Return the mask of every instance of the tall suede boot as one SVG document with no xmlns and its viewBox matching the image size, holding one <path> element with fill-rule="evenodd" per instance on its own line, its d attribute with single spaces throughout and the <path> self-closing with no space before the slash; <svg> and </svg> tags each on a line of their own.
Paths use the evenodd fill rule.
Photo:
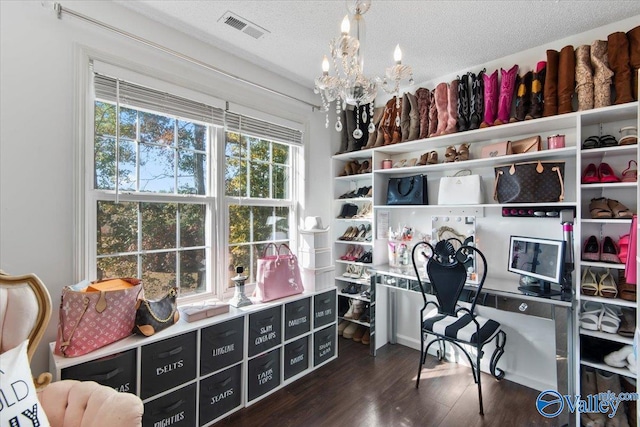
<svg viewBox="0 0 640 427">
<path fill-rule="evenodd" d="M 443 82 L 437 85 L 435 89 L 435 101 L 437 112 L 437 129 L 434 136 L 443 135 L 448 126 L 449 119 L 448 106 L 449 87 L 447 83 Z"/>
<path fill-rule="evenodd" d="M 343 110 L 341 110 L 340 115 L 340 119 L 342 123 L 342 128 L 340 132 L 340 141 L 341 141 L 339 149 L 335 154 L 338 155 L 347 152 L 349 140 L 347 133 L 348 134 L 346 127 L 347 118 L 346 117 L 346 112 Z"/>
<path fill-rule="evenodd" d="M 409 141 L 409 135 L 410 117 L 409 117 L 411 106 L 408 97 L 408 93 L 405 93 L 402 97 L 402 109 L 400 121 L 401 135 L 401 142 Z"/>
<path fill-rule="evenodd" d="M 448 107 L 447 105 L 448 118 L 447 125 L 444 131 L 444 134 L 449 134 L 457 132 L 458 110 L 458 80 L 456 79 L 451 82 L 448 88 Z"/>
<path fill-rule="evenodd" d="M 418 104 L 419 116 L 419 134 L 418 138 L 421 139 L 427 138 L 429 135 L 429 108 L 431 101 L 431 93 L 428 89 L 424 88 L 419 88 L 416 92 L 416 96 Z"/>
<path fill-rule="evenodd" d="M 428 133 L 429 137 L 435 136 L 437 132 L 438 122 L 438 113 L 435 94 L 437 93 L 435 87 L 431 92 L 430 97 L 431 101 L 429 109 L 429 131 Z"/>
<path fill-rule="evenodd" d="M 572 45 L 564 46 L 560 52 L 558 66 L 558 114 L 563 114 L 573 112 L 572 99 L 575 89 L 575 51 Z"/>
<path fill-rule="evenodd" d="M 544 89 L 544 97 L 543 116 L 546 117 L 558 114 L 558 76 L 559 54 L 556 50 L 546 50 L 547 58 L 547 62 Z"/>
<path fill-rule="evenodd" d="M 410 106 L 410 111 L 409 116 L 410 120 L 409 129 L 409 134 L 408 139 L 409 141 L 418 139 L 420 127 L 419 119 L 420 120 L 418 103 L 415 95 L 409 93 L 407 94 Z"/>
<path fill-rule="evenodd" d="M 637 400 L 628 400 L 626 404 L 628 419 L 630 426 L 638 426 L 637 413 Z M 621 382 L 621 386 L 624 392 L 629 393 L 636 393 L 636 387 L 637 381 L 638 380 L 622 376 L 620 378 Z"/>
<path fill-rule="evenodd" d="M 585 366 L 581 367 L 580 388 L 580 394 L 582 399 L 587 399 L 588 394 L 592 396 L 597 395 L 599 391 L 596 380 L 596 374 L 594 368 Z M 598 412 L 580 413 L 581 422 L 584 427 L 605 427 L 606 415 Z"/>
<path fill-rule="evenodd" d="M 619 376 L 620 375 L 600 370 L 596 370 L 596 381 L 599 393 L 605 393 L 610 391 L 616 395 L 620 394 L 622 390 Z M 606 427 L 629 427 L 629 425 L 626 413 L 626 409 L 622 401 L 613 417 L 609 417 L 611 410 L 607 415 Z"/>
<path fill-rule="evenodd" d="M 590 54 L 592 67 L 594 71 L 593 82 L 594 80 L 594 108 L 599 108 L 609 106 L 611 105 L 611 87 L 613 72 L 609 67 L 607 51 L 607 41 L 601 40 L 595 40 L 591 45 Z"/>
<path fill-rule="evenodd" d="M 384 112 L 384 107 L 379 107 L 374 109 L 374 114 L 372 119 L 371 119 L 374 125 L 375 130 L 369 133 L 368 140 L 367 144 L 361 149 L 367 149 L 372 148 L 375 146 L 378 135 L 378 128 L 379 124 Z"/>
<path fill-rule="evenodd" d="M 402 114 L 402 103 L 400 98 L 397 98 L 395 103 L 396 111 L 392 120 L 392 133 L 391 131 L 392 137 L 391 144 L 396 144 L 402 142 L 402 133 L 400 125 Z"/>
<path fill-rule="evenodd" d="M 391 142 L 391 135 L 387 136 L 388 131 L 389 133 L 390 120 L 395 120 L 396 112 L 395 106 L 396 102 L 395 97 L 386 102 L 384 112 L 378 130 L 378 135 L 375 146 L 377 147 L 390 144 Z"/>
<path fill-rule="evenodd" d="M 469 129 L 470 101 L 470 96 L 469 77 L 468 73 L 458 78 L 458 94 L 457 113 L 458 117 L 457 126 L 458 131 L 465 131 Z"/>
<path fill-rule="evenodd" d="M 346 112 L 346 126 L 343 127 L 346 129 L 347 137 L 348 141 L 347 152 L 352 152 L 360 149 L 358 142 L 354 136 L 353 133 L 356 128 L 356 116 L 355 107 L 351 106 L 347 106 Z"/>
<path fill-rule="evenodd" d="M 631 92 L 631 73 L 629 49 L 629 44 L 626 34 L 622 32 L 614 32 L 608 36 L 608 56 L 609 64 L 614 73 L 613 79 L 615 90 L 615 95 L 614 104 L 620 104 L 634 101 Z"/>
<path fill-rule="evenodd" d="M 536 71 L 533 73 L 531 85 L 529 110 L 525 116 L 525 120 L 535 119 L 543 116 L 544 94 L 543 90 L 545 82 L 546 72 L 546 61 L 539 61 L 536 66 Z"/>
<path fill-rule="evenodd" d="M 523 76 L 518 75 L 516 82 L 515 104 L 514 113 L 509 122 L 523 121 L 530 109 L 531 97 L 531 88 L 533 77 L 533 72 L 529 71 Z"/>
<path fill-rule="evenodd" d="M 627 37 L 629 45 L 629 49 L 632 83 L 632 96 L 634 100 L 638 100 L 638 72 L 640 69 L 640 26 L 638 26 L 627 32 Z"/>
<path fill-rule="evenodd" d="M 484 96 L 484 117 L 483 121 L 480 125 L 480 128 L 490 127 L 495 122 L 498 106 L 498 92 L 499 88 L 498 83 L 498 70 L 495 70 L 491 75 L 483 74 Z"/>
<path fill-rule="evenodd" d="M 471 88 L 470 118 L 469 123 L 469 130 L 473 130 L 479 128 L 484 116 L 484 78 L 485 70 L 482 70 L 477 76 L 473 73 L 469 73 Z"/>
<path fill-rule="evenodd" d="M 576 86 L 576 92 L 578 100 L 578 111 L 588 110 L 593 108 L 594 102 L 594 94 L 593 71 L 591 66 L 590 53 L 590 45 L 582 45 L 575 49 L 576 60 L 575 76 Z"/>
<path fill-rule="evenodd" d="M 498 110 L 497 117 L 493 125 L 500 125 L 506 123 L 508 123 L 511 115 L 513 96 L 514 96 L 516 79 L 519 68 L 517 64 L 507 71 L 501 68 L 501 74 L 500 91 L 498 103 Z"/>
</svg>

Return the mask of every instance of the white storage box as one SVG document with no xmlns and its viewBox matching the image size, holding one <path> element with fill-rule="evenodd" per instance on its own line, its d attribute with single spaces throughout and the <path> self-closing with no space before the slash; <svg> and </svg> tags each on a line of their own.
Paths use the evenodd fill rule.
<svg viewBox="0 0 640 427">
<path fill-rule="evenodd" d="M 328 267 L 332 265 L 331 254 L 331 249 L 325 248 L 326 249 L 310 250 L 299 250 L 298 256 L 300 264 L 303 268 L 307 268 L 311 269 Z"/>
<path fill-rule="evenodd" d="M 317 231 L 315 232 L 300 230 L 301 243 L 300 244 L 300 249 L 305 251 L 329 248 L 330 247 L 329 236 L 329 231 Z"/>
<path fill-rule="evenodd" d="M 334 279 L 335 281 L 335 270 L 334 266 L 330 266 L 330 267 L 314 269 L 309 269 L 305 268 L 301 269 L 301 275 L 304 287 L 306 291 L 315 291 L 329 289 L 335 286 Z"/>
</svg>

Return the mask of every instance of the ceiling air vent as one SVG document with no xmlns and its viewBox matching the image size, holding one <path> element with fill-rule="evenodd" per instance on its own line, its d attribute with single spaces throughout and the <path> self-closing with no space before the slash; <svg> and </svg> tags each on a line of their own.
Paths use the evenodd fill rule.
<svg viewBox="0 0 640 427">
<path fill-rule="evenodd" d="M 269 31 L 234 13 L 227 10 L 223 15 L 218 21 L 223 23 L 248 35 L 256 39 L 259 39 L 267 33 L 269 33 Z"/>
</svg>

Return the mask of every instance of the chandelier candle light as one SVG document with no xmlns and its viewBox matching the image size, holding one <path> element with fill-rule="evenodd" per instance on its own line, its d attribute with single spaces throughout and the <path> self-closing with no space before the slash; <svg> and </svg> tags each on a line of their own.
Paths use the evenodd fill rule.
<svg viewBox="0 0 640 427">
<path fill-rule="evenodd" d="M 328 112 L 331 102 L 336 101 L 336 109 L 337 119 L 335 128 L 339 133 L 343 128 L 340 113 L 348 105 L 356 106 L 357 126 L 353 133 L 354 139 L 359 139 L 364 135 L 359 126 L 360 122 L 360 106 L 370 104 L 369 116 L 373 118 L 374 106 L 374 100 L 380 86 L 386 93 L 396 96 L 396 106 L 400 107 L 399 87 L 402 80 L 409 78 L 409 85 L 414 84 L 411 66 L 401 64 L 402 53 L 398 44 L 395 49 L 394 54 L 395 65 L 386 69 L 384 79 L 368 77 L 364 75 L 363 64 L 362 44 L 364 39 L 364 13 L 368 11 L 371 4 L 371 0 L 346 0 L 347 8 L 353 17 L 350 22 L 348 14 L 344 18 L 341 25 L 341 35 L 331 40 L 329 46 L 335 77 L 329 74 L 331 64 L 325 54 L 322 63 L 323 75 L 315 79 L 315 87 L 314 92 L 321 95 L 323 106 L 323 111 L 327 111 L 326 128 L 329 124 Z M 375 131 L 375 125 L 370 121 L 368 129 L 370 133 Z M 355 29 L 355 36 L 349 35 L 352 25 Z M 399 109 L 395 124 L 400 124 Z M 363 115 L 363 121 L 367 122 L 367 111 Z"/>
</svg>

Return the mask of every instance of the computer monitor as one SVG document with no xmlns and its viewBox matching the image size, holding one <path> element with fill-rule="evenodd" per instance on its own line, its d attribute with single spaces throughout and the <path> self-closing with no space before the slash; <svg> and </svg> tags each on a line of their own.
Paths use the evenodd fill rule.
<svg viewBox="0 0 640 427">
<path fill-rule="evenodd" d="M 520 290 L 524 293 L 531 295 L 543 296 L 561 295 L 561 291 L 551 289 L 551 284 L 561 284 L 563 275 L 565 242 L 561 240 L 556 240 L 517 236 L 511 236 L 508 263 L 508 271 L 522 275 Z"/>
</svg>

